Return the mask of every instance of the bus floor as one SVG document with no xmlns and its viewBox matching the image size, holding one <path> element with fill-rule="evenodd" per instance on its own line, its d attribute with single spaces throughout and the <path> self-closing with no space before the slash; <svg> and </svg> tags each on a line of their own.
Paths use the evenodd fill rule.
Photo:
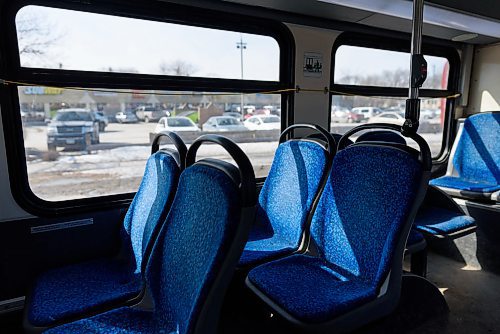
<svg viewBox="0 0 500 334">
<path fill-rule="evenodd" d="M 357 334 L 380 333 L 422 333 L 426 334 L 437 333 L 500 333 L 500 317 L 497 312 L 500 308 L 500 276 L 476 267 L 471 267 L 452 259 L 437 254 L 430 251 L 428 255 L 428 270 L 427 281 L 419 278 L 403 280 L 401 299 L 397 309 L 390 315 L 355 332 Z M 302 333 L 295 329 L 279 316 L 274 314 L 250 293 L 246 293 L 238 303 L 238 307 L 226 307 L 220 327 L 220 334 L 238 333 L 243 334 L 262 334 L 266 333 L 281 334 Z M 405 267 L 410 263 L 406 258 Z"/>
</svg>

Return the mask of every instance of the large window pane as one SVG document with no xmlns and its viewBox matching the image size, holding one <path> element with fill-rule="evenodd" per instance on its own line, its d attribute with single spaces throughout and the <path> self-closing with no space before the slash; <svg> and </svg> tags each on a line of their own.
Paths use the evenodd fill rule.
<svg viewBox="0 0 500 334">
<path fill-rule="evenodd" d="M 215 133 L 224 135 L 235 140 L 250 158 L 257 177 L 265 177 L 268 173 L 280 132 L 280 95 L 253 94 L 247 95 L 233 95 L 193 92 L 182 93 L 161 91 L 113 90 L 81 90 L 40 87 L 19 87 L 19 94 L 29 183 L 33 193 L 44 200 L 55 201 L 133 192 L 137 190 L 142 176 L 146 160 L 150 153 L 150 141 L 156 132 L 167 130 L 176 131 L 188 144 L 203 133 Z M 199 150 L 198 158 L 209 157 L 230 160 L 224 150 L 214 145 L 208 145 Z"/>
<path fill-rule="evenodd" d="M 341 45 L 337 50 L 335 56 L 335 61 L 334 84 L 343 84 L 367 86 L 396 87 L 405 88 L 409 87 L 410 59 L 410 53 L 400 52 L 345 45 Z M 422 88 L 435 89 L 443 90 L 447 88 L 448 68 L 448 62 L 446 58 L 424 55 L 428 65 L 428 76 Z"/>
<path fill-rule="evenodd" d="M 38 6 L 28 6 L 21 9 L 16 16 L 16 23 L 21 63 L 22 67 L 36 67 L 90 71 L 103 71 L 129 73 L 160 74 L 235 79 L 247 79 L 265 81 L 279 81 L 279 45 L 272 37 L 160 22 L 151 21 Z"/>
<path fill-rule="evenodd" d="M 390 97 L 376 97 L 344 96 L 332 95 L 331 126 L 331 132 L 342 134 L 361 123 L 388 123 L 402 125 L 404 121 L 405 103 L 406 99 Z M 445 99 L 429 99 L 423 98 L 421 101 L 421 107 L 420 124 L 418 132 L 427 142 L 431 150 L 432 155 L 435 156 L 439 154 L 442 146 L 444 109 L 446 101 Z M 416 148 L 418 146 L 411 140 L 407 140 L 408 144 Z M 352 139 L 356 139 L 355 135 Z"/>
</svg>

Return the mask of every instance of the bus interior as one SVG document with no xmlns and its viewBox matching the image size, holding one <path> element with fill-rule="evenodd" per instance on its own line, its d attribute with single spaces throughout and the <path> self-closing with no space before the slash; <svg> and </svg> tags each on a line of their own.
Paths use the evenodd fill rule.
<svg viewBox="0 0 500 334">
<path fill-rule="evenodd" d="M 0 0 L 0 333 L 8 333 L 416 333 L 500 333 L 500 162 L 500 6 L 496 0 L 350 0 L 214 0 Z"/>
</svg>

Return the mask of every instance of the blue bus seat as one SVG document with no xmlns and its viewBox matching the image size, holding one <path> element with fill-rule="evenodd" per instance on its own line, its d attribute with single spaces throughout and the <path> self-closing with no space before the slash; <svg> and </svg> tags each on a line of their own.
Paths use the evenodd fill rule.
<svg viewBox="0 0 500 334">
<path fill-rule="evenodd" d="M 454 238 L 474 232 L 476 229 L 475 219 L 465 214 L 461 208 L 444 192 L 438 188 L 433 186 L 429 186 L 424 202 L 415 219 L 414 224 L 415 228 L 429 237 L 444 238 Z"/>
<path fill-rule="evenodd" d="M 280 138 L 280 143 L 276 151 L 270 171 L 260 192 L 256 220 L 239 263 L 240 268 L 247 267 L 299 251 L 304 242 L 303 233 L 312 217 L 312 212 L 314 204 L 317 200 L 326 181 L 333 156 L 335 152 L 336 143 L 329 133 L 325 130 L 315 134 L 314 138 L 322 138 L 330 141 L 330 151 L 317 142 L 306 139 L 284 141 L 285 136 L 290 130 L 310 126 L 303 124 L 297 124 L 285 130 Z"/>
<path fill-rule="evenodd" d="M 148 159 L 140 186 L 125 216 L 120 233 L 122 245 L 118 256 L 90 261 L 53 269 L 43 273 L 38 277 L 31 292 L 27 297 L 24 324 L 28 331 L 37 331 L 36 328 L 50 326 L 118 305 L 128 302 L 141 295 L 143 287 L 143 272 L 153 244 L 172 203 L 187 149 L 181 139 L 173 133 L 159 135 L 155 140 L 151 155 Z M 165 136 L 171 138 L 178 150 L 158 150 L 157 140 Z"/>
<path fill-rule="evenodd" d="M 356 143 L 338 152 L 334 159 L 329 179 L 322 195 L 311 225 L 311 236 L 318 250 L 318 257 L 299 254 L 264 264 L 251 270 L 246 279 L 247 286 L 278 313 L 302 330 L 315 332 L 332 330 L 349 331 L 370 321 L 389 314 L 395 307 L 399 299 L 402 274 L 402 258 L 412 221 L 424 196 L 430 174 L 431 164 L 430 151 L 424 140 L 419 135 L 411 135 L 421 148 L 421 162 L 415 155 L 416 151 L 408 147 L 404 149 L 395 144 L 372 142 Z M 358 126 L 362 130 L 374 125 Z M 396 128 L 396 126 L 382 125 L 386 128 Z M 365 200 L 368 192 L 371 200 Z M 357 130 L 351 130 L 345 137 Z"/>
<path fill-rule="evenodd" d="M 146 283 L 154 303 L 154 310 L 149 311 L 131 307 L 124 307 L 57 327 L 49 329 L 46 333 L 140 333 L 215 334 L 219 310 L 225 290 L 242 251 L 254 217 L 256 198 L 255 180 L 252 167 L 249 160 L 237 146 L 227 138 L 211 135 L 206 135 L 197 139 L 191 146 L 188 152 L 185 171 L 180 175 L 179 186 L 170 211 L 153 248 L 151 256 L 146 268 Z M 239 168 L 224 161 L 208 159 L 195 162 L 196 151 L 201 143 L 209 141 L 222 144 L 233 157 Z"/>
<path fill-rule="evenodd" d="M 423 235 L 417 231 L 419 231 L 430 237 L 442 238 L 468 234 L 474 232 L 476 227 L 474 219 L 464 213 L 461 209 L 447 194 L 432 186 L 429 185 L 424 201 L 415 218 L 414 225 L 407 242 L 407 254 L 411 254 L 411 272 L 420 276 L 426 277 L 427 259 L 426 243 Z M 357 142 L 366 141 L 382 141 L 402 144 L 406 144 L 404 137 L 394 132 L 388 131 L 374 131 L 367 132 L 358 137 Z"/>
<path fill-rule="evenodd" d="M 492 200 L 492 195 L 500 189 L 500 112 L 486 112 L 473 115 L 467 118 L 464 123 L 457 136 L 457 140 L 452 150 L 448 164 L 448 168 L 445 176 L 431 180 L 430 184 L 441 188 L 450 195 L 475 200 L 479 200 L 483 199 Z M 493 200 L 497 200 L 496 196 Z"/>
</svg>

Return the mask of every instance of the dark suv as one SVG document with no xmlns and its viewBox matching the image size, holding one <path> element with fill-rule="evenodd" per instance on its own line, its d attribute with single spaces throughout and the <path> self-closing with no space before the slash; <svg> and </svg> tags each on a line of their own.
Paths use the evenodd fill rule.
<svg viewBox="0 0 500 334">
<path fill-rule="evenodd" d="M 83 150 L 89 150 L 90 145 L 99 143 L 99 123 L 92 111 L 85 109 L 64 109 L 58 110 L 56 116 L 49 124 L 47 128 L 47 143 L 49 151 L 55 151 L 57 147 L 64 147 L 79 148 Z"/>
</svg>

